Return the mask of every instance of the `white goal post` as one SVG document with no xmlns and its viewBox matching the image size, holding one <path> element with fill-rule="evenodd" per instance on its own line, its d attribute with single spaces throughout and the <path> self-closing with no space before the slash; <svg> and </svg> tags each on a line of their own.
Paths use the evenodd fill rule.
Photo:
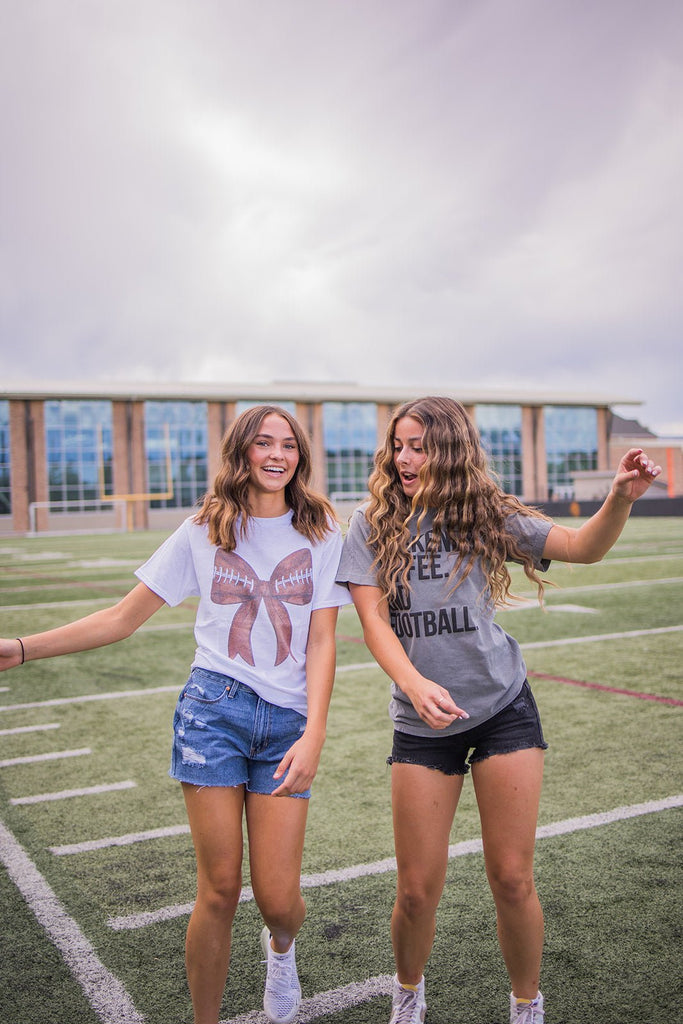
<svg viewBox="0 0 683 1024">
<path fill-rule="evenodd" d="M 43 501 L 37 501 L 29 503 L 29 535 L 51 533 L 127 532 L 127 501 L 114 498 L 104 499 L 86 499 Z M 38 531 L 38 510 L 46 510 L 49 516 L 51 512 L 57 514 L 52 518 L 59 523 Z"/>
</svg>

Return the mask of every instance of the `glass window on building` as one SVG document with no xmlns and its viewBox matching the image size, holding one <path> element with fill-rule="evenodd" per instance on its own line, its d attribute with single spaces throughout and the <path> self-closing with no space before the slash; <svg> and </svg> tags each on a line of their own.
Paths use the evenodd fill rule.
<svg viewBox="0 0 683 1024">
<path fill-rule="evenodd" d="M 99 506 L 92 503 L 100 502 L 107 493 L 111 493 L 112 478 L 112 403 L 107 400 L 55 400 L 44 403 L 49 499 L 55 511 L 88 510 Z"/>
<path fill-rule="evenodd" d="M 0 515 L 7 515 L 11 513 L 11 486 L 10 467 L 11 463 L 10 452 L 9 409 L 9 401 L 0 399 Z"/>
<path fill-rule="evenodd" d="M 159 494 L 164 496 L 150 502 L 150 508 L 163 508 L 192 507 L 208 488 L 208 410 L 206 402 L 162 401 L 146 401 L 145 406 L 145 448 L 147 468 L 147 488 L 149 494 Z"/>
<path fill-rule="evenodd" d="M 504 491 L 518 496 L 522 495 L 522 411 L 519 405 L 477 405 L 475 409 L 475 420 L 493 472 Z"/>
<path fill-rule="evenodd" d="M 598 431 L 597 412 L 596 408 L 548 406 L 544 408 L 547 467 L 549 498 L 557 500 L 567 499 L 573 497 L 573 487 L 572 476 L 575 471 L 597 469 L 598 450 Z"/>
<path fill-rule="evenodd" d="M 323 432 L 326 457 L 328 494 L 333 498 L 348 495 L 363 495 L 367 493 L 367 481 L 373 466 L 374 453 L 377 446 L 377 409 L 375 403 L 351 403 L 329 402 L 323 404 Z"/>
</svg>

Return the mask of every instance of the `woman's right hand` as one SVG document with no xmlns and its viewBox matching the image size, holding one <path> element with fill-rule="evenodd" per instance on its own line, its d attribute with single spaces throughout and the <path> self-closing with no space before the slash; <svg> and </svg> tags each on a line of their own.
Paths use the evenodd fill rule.
<svg viewBox="0 0 683 1024">
<path fill-rule="evenodd" d="M 430 680 L 421 677 L 421 683 L 410 687 L 410 691 L 406 693 L 420 718 L 431 728 L 438 730 L 442 730 L 455 721 L 469 719 L 468 713 L 454 702 L 447 690 Z"/>
</svg>

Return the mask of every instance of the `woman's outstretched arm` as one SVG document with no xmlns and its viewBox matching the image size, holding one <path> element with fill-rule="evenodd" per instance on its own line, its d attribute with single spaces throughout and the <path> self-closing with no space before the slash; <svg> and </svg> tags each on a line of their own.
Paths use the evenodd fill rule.
<svg viewBox="0 0 683 1024">
<path fill-rule="evenodd" d="M 600 561 L 618 539 L 629 517 L 633 503 L 646 492 L 653 481 L 661 472 L 661 467 L 655 465 L 642 449 L 636 448 L 629 450 L 621 460 L 609 494 L 601 508 L 577 529 L 555 524 L 548 534 L 543 553 L 544 558 L 566 562 L 587 564 Z"/>
<path fill-rule="evenodd" d="M 17 639 L 0 639 L 0 671 L 15 667 L 27 661 L 49 658 L 105 646 L 130 636 L 166 602 L 144 584 L 140 582 L 117 604 L 93 613 L 73 622 L 39 633 L 22 637 L 21 641 Z"/>
</svg>

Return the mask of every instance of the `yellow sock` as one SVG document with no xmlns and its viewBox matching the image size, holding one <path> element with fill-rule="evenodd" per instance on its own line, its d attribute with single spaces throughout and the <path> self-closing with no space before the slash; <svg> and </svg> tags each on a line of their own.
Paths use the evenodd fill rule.
<svg viewBox="0 0 683 1024">
<path fill-rule="evenodd" d="M 419 986 L 417 985 L 408 984 L 400 983 L 399 981 L 399 983 L 403 989 L 414 991 L 417 991 Z"/>
</svg>

